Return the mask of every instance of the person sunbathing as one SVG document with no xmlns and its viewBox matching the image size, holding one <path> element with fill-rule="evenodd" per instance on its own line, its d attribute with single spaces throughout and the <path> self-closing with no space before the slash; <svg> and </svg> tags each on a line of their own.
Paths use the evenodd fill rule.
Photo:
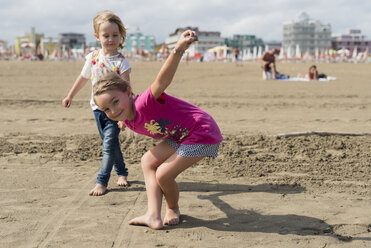
<svg viewBox="0 0 371 248">
<path fill-rule="evenodd" d="M 322 73 L 319 74 L 317 69 L 316 65 L 313 65 L 309 68 L 308 73 L 308 78 L 311 80 L 317 80 L 321 78 L 327 79 L 327 75 Z"/>
</svg>

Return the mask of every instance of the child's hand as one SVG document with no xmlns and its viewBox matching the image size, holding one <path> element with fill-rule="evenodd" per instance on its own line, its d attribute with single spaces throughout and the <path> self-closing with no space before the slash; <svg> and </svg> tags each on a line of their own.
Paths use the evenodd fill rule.
<svg viewBox="0 0 371 248">
<path fill-rule="evenodd" d="M 176 43 L 175 49 L 183 52 L 188 49 L 191 43 L 198 40 L 198 38 L 196 32 L 191 30 L 186 30 L 188 31 L 183 32 L 178 40 L 177 45 Z"/>
<path fill-rule="evenodd" d="M 121 131 L 124 131 L 126 127 L 126 126 L 123 121 L 118 121 L 118 123 L 117 124 Z"/>
<path fill-rule="evenodd" d="M 66 98 L 62 100 L 62 106 L 67 107 L 65 108 L 69 108 L 72 102 L 72 99 L 71 99 L 67 97 Z"/>
</svg>

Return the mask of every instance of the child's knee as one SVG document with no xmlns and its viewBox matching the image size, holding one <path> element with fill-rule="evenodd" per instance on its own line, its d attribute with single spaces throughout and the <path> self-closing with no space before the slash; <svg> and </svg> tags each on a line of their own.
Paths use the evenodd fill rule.
<svg viewBox="0 0 371 248">
<path fill-rule="evenodd" d="M 158 168 L 156 171 L 156 177 L 157 181 L 161 187 L 165 186 L 168 182 L 174 180 L 174 178 L 169 174 L 171 173 L 165 172 L 167 171 L 160 169 L 162 168 Z"/>
<path fill-rule="evenodd" d="M 151 155 L 147 152 L 141 157 L 141 166 L 143 171 L 150 170 L 156 169 L 155 168 L 155 164 Z"/>
</svg>

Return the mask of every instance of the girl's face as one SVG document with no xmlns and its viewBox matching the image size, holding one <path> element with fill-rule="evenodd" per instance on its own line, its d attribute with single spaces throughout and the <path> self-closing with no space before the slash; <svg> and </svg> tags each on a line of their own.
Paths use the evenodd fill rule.
<svg viewBox="0 0 371 248">
<path fill-rule="evenodd" d="M 115 23 L 107 22 L 103 22 L 99 27 L 99 32 L 97 35 L 95 32 L 95 36 L 97 40 L 101 43 L 103 51 L 109 54 L 110 53 L 115 53 L 120 44 L 121 38 L 121 34 L 120 34 L 118 25 Z"/>
<path fill-rule="evenodd" d="M 134 116 L 130 87 L 125 93 L 119 90 L 111 90 L 104 93 L 100 95 L 94 97 L 95 102 L 101 110 L 103 110 L 110 119 L 115 121 L 119 121 L 132 120 Z"/>
</svg>

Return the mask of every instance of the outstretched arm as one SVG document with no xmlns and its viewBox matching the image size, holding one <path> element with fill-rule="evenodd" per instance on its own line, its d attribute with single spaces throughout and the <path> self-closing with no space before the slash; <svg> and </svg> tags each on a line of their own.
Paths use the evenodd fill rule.
<svg viewBox="0 0 371 248">
<path fill-rule="evenodd" d="M 70 90 L 67 96 L 67 97 L 62 100 L 62 105 L 67 108 L 69 108 L 72 102 L 73 97 L 77 94 L 80 89 L 88 82 L 88 79 L 87 79 L 80 75 L 76 80 L 74 84 Z"/>
<path fill-rule="evenodd" d="M 155 80 L 151 86 L 151 93 L 156 100 L 165 90 L 170 84 L 174 76 L 180 61 L 185 50 L 189 47 L 192 42 L 197 41 L 197 37 L 196 32 L 191 30 L 186 30 L 188 31 L 183 32 L 176 44 L 174 49 L 163 65 Z"/>
</svg>

